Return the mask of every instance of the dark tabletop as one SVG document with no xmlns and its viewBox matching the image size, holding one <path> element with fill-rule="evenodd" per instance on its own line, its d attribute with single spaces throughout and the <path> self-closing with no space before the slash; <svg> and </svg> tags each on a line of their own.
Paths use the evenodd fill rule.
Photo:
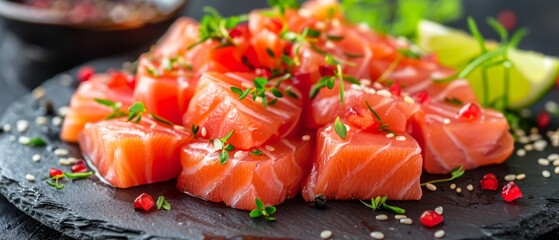
<svg viewBox="0 0 559 240">
<path fill-rule="evenodd" d="M 0 23 L 0 114 L 13 101 L 26 93 L 35 85 L 59 72 L 63 71 L 83 63 L 82 60 L 70 63 L 46 62 L 41 62 L 30 60 L 38 54 L 32 47 L 27 46 L 11 33 L 6 31 Z M 496 16 L 502 9 L 510 9 L 517 13 L 518 25 L 530 28 L 530 35 L 520 44 L 521 48 L 535 50 L 551 55 L 559 56 L 559 17 L 556 13 L 559 12 L 559 1 L 553 0 L 525 1 L 507 1 L 465 0 L 465 13 L 476 17 L 479 21 L 488 16 Z M 23 213 L 8 202 L 4 196 L 0 195 L 0 239 L 67 239 L 59 233 L 49 228 Z M 225 15 L 244 13 L 249 9 L 265 6 L 265 1 L 243 0 L 236 0 L 234 5 L 231 0 L 193 0 L 183 14 L 199 18 L 202 14 L 202 5 L 212 5 Z M 542 239 L 559 239 L 559 229 L 540 237 Z M 463 28 L 466 22 L 462 19 L 450 25 Z M 490 32 L 484 24 L 480 24 L 484 33 Z M 24 79 L 34 79 L 34 81 L 23 83 L 19 80 Z"/>
</svg>

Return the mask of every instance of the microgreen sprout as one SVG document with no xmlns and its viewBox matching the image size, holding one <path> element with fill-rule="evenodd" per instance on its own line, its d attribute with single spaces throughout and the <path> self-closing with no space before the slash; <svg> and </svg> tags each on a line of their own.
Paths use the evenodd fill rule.
<svg viewBox="0 0 559 240">
<path fill-rule="evenodd" d="M 262 217 L 263 218 L 267 221 L 275 221 L 276 219 L 277 218 L 270 216 L 276 212 L 276 208 L 273 206 L 265 206 L 262 201 L 258 198 L 256 198 L 255 201 L 257 208 L 251 211 L 249 215 L 252 218 L 258 218 Z"/>
<path fill-rule="evenodd" d="M 169 211 L 171 210 L 171 206 L 169 202 L 168 203 L 164 197 L 165 196 L 159 196 L 156 202 L 156 208 L 159 210 L 163 209 Z"/>
<path fill-rule="evenodd" d="M 433 180 L 423 183 L 421 183 L 421 186 L 424 186 L 429 183 L 429 184 L 445 182 L 449 182 L 459 178 L 463 176 L 465 172 L 465 171 L 462 165 L 459 166 L 452 170 L 450 178 L 446 178 L 442 179 Z"/>
<path fill-rule="evenodd" d="M 382 209 L 388 210 L 394 212 L 398 214 L 402 214 L 405 213 L 405 209 L 395 206 L 393 206 L 386 204 L 387 196 L 382 196 L 384 197 L 377 196 L 376 198 L 372 198 L 370 204 L 360 200 L 363 204 L 369 208 L 373 209 L 374 211 Z"/>
<path fill-rule="evenodd" d="M 219 155 L 220 164 L 224 165 L 228 160 L 230 157 L 229 152 L 234 150 L 234 146 L 226 142 L 232 137 L 234 131 L 233 130 L 230 132 L 225 136 L 221 138 L 217 139 L 210 140 L 213 144 L 215 149 L 219 151 L 221 151 Z"/>
</svg>

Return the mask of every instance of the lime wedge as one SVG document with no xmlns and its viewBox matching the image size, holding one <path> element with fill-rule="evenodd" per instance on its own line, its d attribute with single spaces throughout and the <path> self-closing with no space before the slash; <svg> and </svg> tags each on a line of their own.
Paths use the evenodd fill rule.
<svg viewBox="0 0 559 240">
<path fill-rule="evenodd" d="M 542 54 L 530 51 L 525 51 L 514 49 L 510 49 L 508 53 L 509 58 L 513 65 L 509 77 L 510 81 L 509 90 L 509 96 L 507 106 L 513 109 L 521 109 L 529 106 L 538 100 L 549 91 L 558 75 L 559 66 L 559 62 L 557 58 L 546 56 Z M 476 40 L 471 36 L 465 32 L 447 27 L 431 21 L 423 20 L 418 24 L 418 43 L 419 47 L 428 52 L 436 53 L 441 64 L 460 70 L 464 68 L 470 60 L 480 55 L 481 50 Z M 480 69 L 475 71 L 467 78 L 481 102 L 486 102 L 490 103 L 501 99 L 505 92 L 505 69 L 502 64 L 488 69 L 488 76 L 489 82 L 487 91 L 488 95 L 488 102 L 483 99 L 484 91 Z M 489 40 L 486 44 L 489 51 L 498 47 L 498 43 Z"/>
</svg>

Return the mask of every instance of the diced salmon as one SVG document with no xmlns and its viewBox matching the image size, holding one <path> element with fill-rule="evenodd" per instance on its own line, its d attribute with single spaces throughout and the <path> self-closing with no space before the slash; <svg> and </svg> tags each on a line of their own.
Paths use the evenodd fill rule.
<svg viewBox="0 0 559 240">
<path fill-rule="evenodd" d="M 145 117 L 138 123 L 126 122 L 121 119 L 116 119 L 89 124 L 80 135 L 79 140 L 81 151 L 96 169 L 98 174 L 108 183 L 117 188 L 125 188 L 169 180 L 177 177 L 180 172 L 180 149 L 192 140 L 192 136 L 189 132 L 161 124 L 149 118 Z"/>
<path fill-rule="evenodd" d="M 257 75 L 249 73 L 206 73 L 201 77 L 195 94 L 191 101 L 187 112 L 184 116 L 184 126 L 189 127 L 194 125 L 207 130 L 207 137 L 213 139 L 220 138 L 232 131 L 235 132 L 229 142 L 237 148 L 246 150 L 261 145 L 270 140 L 279 139 L 294 134 L 298 128 L 300 120 L 302 105 L 300 98 L 294 98 L 286 95 L 278 100 L 276 104 L 265 107 L 262 103 L 252 99 L 252 94 L 240 101 L 239 94 L 232 92 L 231 87 L 237 87 L 245 90 L 246 86 L 253 87 L 253 80 Z M 279 90 L 284 91 L 288 86 L 282 84 Z M 298 96 L 302 95 L 293 87 L 292 91 Z M 267 94 L 270 101 L 274 98 L 271 94 Z"/>
<path fill-rule="evenodd" d="M 249 151 L 237 150 L 229 152 L 230 158 L 225 164 L 221 164 L 219 157 L 220 151 L 215 150 L 213 144 L 206 140 L 195 141 L 182 149 L 181 160 L 183 169 L 178 179 L 177 188 L 186 193 L 213 202 L 223 202 L 228 206 L 239 209 L 250 210 L 255 209 L 255 198 L 260 198 L 264 204 L 275 205 L 282 203 L 287 198 L 293 198 L 299 192 L 302 181 L 306 175 L 311 164 L 310 157 L 312 146 L 311 141 L 302 141 L 300 137 L 283 139 L 258 148 L 264 154 L 256 156 Z"/>
<path fill-rule="evenodd" d="M 199 34 L 199 25 L 197 21 L 193 19 L 186 17 L 181 17 L 175 21 L 164 36 L 158 42 L 151 50 L 154 57 L 161 58 L 169 58 L 179 56 L 184 56 L 190 46 L 197 42 L 199 39 L 198 32 Z"/>
<path fill-rule="evenodd" d="M 93 76 L 90 80 L 81 83 L 72 97 L 70 104 L 70 109 L 65 117 L 60 136 L 63 141 L 73 142 L 77 142 L 79 133 L 82 131 L 86 123 L 91 122 L 96 122 L 102 120 L 107 117 L 113 112 L 112 108 L 100 104 L 95 101 L 96 98 L 109 100 L 122 103 L 121 110 L 125 111 L 132 102 L 132 97 L 133 89 L 127 80 L 127 76 L 123 73 L 117 72 L 109 74 L 98 74 Z"/>
</svg>

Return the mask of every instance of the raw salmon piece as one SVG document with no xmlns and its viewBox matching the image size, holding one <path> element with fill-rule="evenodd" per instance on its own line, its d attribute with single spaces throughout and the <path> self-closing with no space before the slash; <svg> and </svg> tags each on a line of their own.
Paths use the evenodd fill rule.
<svg viewBox="0 0 559 240">
<path fill-rule="evenodd" d="M 116 119 L 89 124 L 80 135 L 79 140 L 81 151 L 96 169 L 98 174 L 108 183 L 117 188 L 125 188 L 169 180 L 177 177 L 180 172 L 180 149 L 192 140 L 192 136 L 189 132 L 161 124 L 145 116 L 139 123 L 126 122 L 121 119 Z"/>
<path fill-rule="evenodd" d="M 398 133 L 398 140 L 396 137 L 388 138 L 386 132 L 372 131 L 366 131 L 344 120 L 349 127 L 346 140 L 342 139 L 336 132 L 333 123 L 326 126 L 318 131 L 315 158 L 311 171 L 302 189 L 303 198 L 307 201 L 313 201 L 317 195 L 323 194 L 328 200 L 349 200 L 358 199 L 367 200 L 379 196 L 386 196 L 393 200 L 417 200 L 421 198 L 422 192 L 420 185 L 420 179 L 422 163 L 421 149 L 415 140 L 405 133 Z"/>
<path fill-rule="evenodd" d="M 482 116 L 478 119 L 472 121 L 468 120 L 462 120 L 457 116 L 462 106 L 454 106 L 448 103 L 440 102 L 432 102 L 423 106 L 422 108 L 414 117 L 411 130 L 413 135 L 422 147 L 424 159 L 424 168 L 427 172 L 440 174 L 452 172 L 450 171 L 462 164 L 466 170 L 485 165 L 502 163 L 510 156 L 514 148 L 514 141 L 509 132 L 509 126 L 506 119 L 502 114 L 492 110 L 487 109 L 482 111 Z"/>
<path fill-rule="evenodd" d="M 150 51 L 154 57 L 169 58 L 183 55 L 187 52 L 188 47 L 195 43 L 199 40 L 199 25 L 197 21 L 193 19 L 186 17 L 181 17 L 174 22 L 167 32 Z"/>
<path fill-rule="evenodd" d="M 114 111 L 111 108 L 95 102 L 94 98 L 106 99 L 122 103 L 121 111 L 125 111 L 133 101 L 132 97 L 133 89 L 129 82 L 125 79 L 128 77 L 124 73 L 116 72 L 108 74 L 96 74 L 90 80 L 81 83 L 72 97 L 70 103 L 70 108 L 64 120 L 60 136 L 63 141 L 73 142 L 77 142 L 79 133 L 82 131 L 86 123 L 91 122 L 96 122 L 102 120 L 108 116 Z"/>
<path fill-rule="evenodd" d="M 223 202 L 228 206 L 239 209 L 250 210 L 256 208 L 254 199 L 259 198 L 264 204 L 276 205 L 281 203 L 287 198 L 292 198 L 299 192 L 301 184 L 307 173 L 311 164 L 310 157 L 312 145 L 310 141 L 302 141 L 300 136 L 288 139 L 283 139 L 258 148 L 263 154 L 258 156 L 251 154 L 252 151 L 235 150 L 230 152 L 230 158 L 225 164 L 221 164 L 219 158 L 220 151 L 216 151 L 212 143 L 206 140 L 196 141 L 184 147 L 181 154 L 181 163 L 183 168 L 178 179 L 177 188 L 186 193 L 213 202 Z"/>
<path fill-rule="evenodd" d="M 193 125 L 207 129 L 207 138 L 216 139 L 224 136 L 233 130 L 234 133 L 230 140 L 231 144 L 240 149 L 246 150 L 261 145 L 270 140 L 283 138 L 296 132 L 299 125 L 302 106 L 300 98 L 293 98 L 286 95 L 278 100 L 276 104 L 264 107 L 262 103 L 253 100 L 251 94 L 240 101 L 239 94 L 234 93 L 230 88 L 234 86 L 244 90 L 248 87 L 253 87 L 253 80 L 257 75 L 250 73 L 206 73 L 200 79 L 194 96 L 191 101 L 187 112 L 184 116 L 184 126 L 189 127 Z M 293 87 L 292 90 L 298 97 L 302 95 Z M 284 91 L 288 86 L 282 84 L 279 90 Z M 275 97 L 268 94 L 270 100 Z"/>
<path fill-rule="evenodd" d="M 144 103 L 147 109 L 156 114 L 167 119 L 176 124 L 182 124 L 182 117 L 185 112 L 192 97 L 197 83 L 197 79 L 193 77 L 192 71 L 184 58 L 172 58 L 156 59 L 152 57 L 144 55 L 139 60 L 136 81 L 136 87 L 134 91 L 134 101 Z"/>
</svg>

